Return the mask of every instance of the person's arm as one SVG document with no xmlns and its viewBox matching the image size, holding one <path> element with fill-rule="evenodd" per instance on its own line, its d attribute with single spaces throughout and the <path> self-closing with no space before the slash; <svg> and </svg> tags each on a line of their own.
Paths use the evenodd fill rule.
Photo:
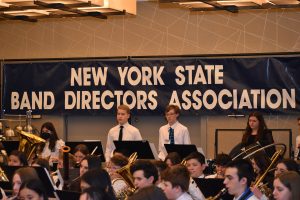
<svg viewBox="0 0 300 200">
<path fill-rule="evenodd" d="M 159 148 L 158 158 L 162 160 L 163 162 L 166 156 L 164 152 L 164 137 L 162 127 L 159 129 L 159 139 L 158 150 Z"/>
<path fill-rule="evenodd" d="M 184 132 L 183 137 L 184 137 L 183 144 L 191 144 L 191 142 L 189 132 L 187 128 L 185 128 L 183 134 Z"/>
<path fill-rule="evenodd" d="M 109 132 L 107 136 L 107 142 L 106 144 L 105 157 L 107 163 L 110 159 L 112 153 L 114 149 L 113 143 L 113 139 L 111 133 Z"/>
</svg>

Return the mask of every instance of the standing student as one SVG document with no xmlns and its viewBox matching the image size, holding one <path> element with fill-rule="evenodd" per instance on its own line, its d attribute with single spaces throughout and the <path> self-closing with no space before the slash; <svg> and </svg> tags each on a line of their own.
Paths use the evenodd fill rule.
<svg viewBox="0 0 300 200">
<path fill-rule="evenodd" d="M 254 177 L 255 177 L 253 168 L 251 162 L 250 162 L 246 160 L 239 159 L 231 162 L 227 165 L 225 172 L 225 176 L 224 183 L 228 191 L 228 193 L 234 196 L 234 200 L 258 200 L 258 198 L 251 192 L 250 187 L 252 181 L 254 181 Z"/>
<path fill-rule="evenodd" d="M 41 145 L 41 157 L 49 160 L 50 167 L 54 162 L 58 162 L 59 158 L 59 154 L 60 150 L 65 144 L 65 142 L 63 140 L 59 139 L 55 128 L 52 122 L 45 122 L 41 127 L 41 131 L 40 135 L 45 141 L 46 139 L 46 143 Z"/>
<path fill-rule="evenodd" d="M 168 105 L 166 108 L 165 112 L 165 116 L 167 123 L 166 125 L 162 126 L 159 130 L 159 153 L 158 157 L 162 160 L 164 160 L 166 156 L 164 152 L 165 152 L 165 149 L 164 144 L 191 144 L 188 128 L 180 123 L 178 120 L 180 114 L 180 110 L 178 106 L 174 105 Z"/>
<path fill-rule="evenodd" d="M 272 135 L 272 131 L 268 129 L 262 114 L 258 112 L 254 112 L 249 115 L 245 132 L 243 135 L 241 145 L 242 143 L 242 147 L 248 147 L 257 144 L 261 145 L 263 147 L 274 143 L 274 140 Z M 272 156 L 275 152 L 275 147 L 273 146 L 274 147 L 266 148 L 265 150 L 269 157 L 273 157 Z"/>
<path fill-rule="evenodd" d="M 118 141 L 127 140 L 142 140 L 141 134 L 140 133 L 138 129 L 128 123 L 128 121 L 130 117 L 130 110 L 128 106 L 126 105 L 119 105 L 117 109 L 117 119 L 118 125 L 110 129 L 107 137 L 107 141 L 105 155 L 107 163 L 108 162 L 112 156 L 115 149 L 115 146 L 113 142 L 115 140 L 120 140 Z"/>
</svg>

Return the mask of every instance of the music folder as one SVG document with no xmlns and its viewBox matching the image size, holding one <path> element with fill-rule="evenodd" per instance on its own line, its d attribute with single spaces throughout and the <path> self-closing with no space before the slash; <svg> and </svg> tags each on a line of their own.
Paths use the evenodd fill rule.
<svg viewBox="0 0 300 200">
<path fill-rule="evenodd" d="M 83 144 L 87 146 L 89 150 L 89 153 L 95 155 L 99 155 L 101 160 L 101 162 L 105 162 L 105 157 L 103 151 L 102 144 L 100 140 L 86 140 L 82 141 L 69 141 L 65 143 L 65 145 L 70 147 L 71 149 L 71 153 L 75 153 L 74 150 L 75 147 L 79 144 Z"/>
<path fill-rule="evenodd" d="M 157 157 L 157 152 L 154 151 L 157 151 L 153 149 L 153 145 L 150 146 L 150 143 L 146 140 L 141 140 L 137 141 L 113 141 L 116 148 L 116 150 L 115 151 L 123 153 L 124 155 L 128 157 L 133 153 L 137 152 L 138 156 L 138 159 L 156 159 Z"/>
<path fill-rule="evenodd" d="M 168 154 L 172 152 L 177 152 L 180 156 L 183 159 L 189 155 L 189 154 L 193 152 L 197 152 L 198 151 L 196 146 L 193 144 L 164 144 L 166 150 Z"/>
<path fill-rule="evenodd" d="M 193 179 L 205 197 L 205 198 L 212 197 L 213 197 L 219 193 L 225 186 L 223 183 L 224 179 L 210 178 L 193 178 Z M 227 192 L 219 199 L 226 200 L 232 200 L 233 198 L 233 196 L 228 194 Z"/>
</svg>

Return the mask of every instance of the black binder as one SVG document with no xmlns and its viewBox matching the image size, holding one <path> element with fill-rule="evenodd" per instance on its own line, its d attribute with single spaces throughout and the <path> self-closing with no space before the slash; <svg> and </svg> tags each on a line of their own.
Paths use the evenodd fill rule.
<svg viewBox="0 0 300 200">
<path fill-rule="evenodd" d="M 71 148 L 71 152 L 74 153 L 74 148 L 79 144 L 83 144 L 87 146 L 90 154 L 93 153 L 93 155 L 99 155 L 102 162 L 105 162 L 105 157 L 103 151 L 102 144 L 100 140 L 96 140 L 98 141 L 69 141 L 65 143 L 65 144 Z"/>
<path fill-rule="evenodd" d="M 208 178 L 193 178 L 199 188 L 205 197 L 205 198 L 212 197 L 218 194 L 225 186 L 223 183 L 224 179 Z M 228 194 L 227 192 L 223 195 L 222 195 L 220 199 L 225 200 L 232 200 L 233 198 L 233 196 Z"/>
<path fill-rule="evenodd" d="M 113 141 L 115 145 L 116 149 L 117 152 L 121 152 L 122 153 L 126 156 L 128 157 L 133 153 L 137 152 L 138 156 L 138 159 L 155 159 L 155 157 L 151 149 L 149 142 L 146 140 L 142 140 L 138 141 Z"/>
<path fill-rule="evenodd" d="M 193 152 L 197 152 L 197 147 L 193 144 L 164 144 L 166 150 L 168 154 L 172 152 L 177 152 L 180 156 L 183 159 L 189 155 L 189 154 Z"/>
</svg>

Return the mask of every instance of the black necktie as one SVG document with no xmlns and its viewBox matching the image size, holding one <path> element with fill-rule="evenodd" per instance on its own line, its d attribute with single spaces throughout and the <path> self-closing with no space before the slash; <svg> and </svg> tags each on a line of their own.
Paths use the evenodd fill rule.
<svg viewBox="0 0 300 200">
<path fill-rule="evenodd" d="M 174 129 L 170 127 L 169 130 L 169 138 L 170 144 L 175 144 L 174 137 Z"/>
<path fill-rule="evenodd" d="M 119 136 L 118 140 L 121 141 L 122 141 L 123 137 L 123 127 L 121 124 L 119 132 Z"/>
</svg>

